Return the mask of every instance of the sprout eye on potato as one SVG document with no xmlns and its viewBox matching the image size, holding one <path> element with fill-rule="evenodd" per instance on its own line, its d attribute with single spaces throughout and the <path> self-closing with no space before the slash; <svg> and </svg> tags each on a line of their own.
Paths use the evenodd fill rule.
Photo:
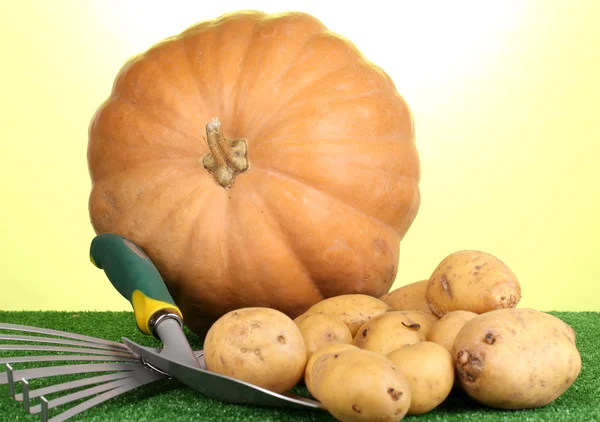
<svg viewBox="0 0 600 422">
<path fill-rule="evenodd" d="M 452 352 L 458 374 L 463 388 L 472 398 L 487 406 L 505 409 L 521 409 L 545 406 L 563 394 L 575 381 L 581 370 L 581 357 L 576 346 L 574 333 L 571 327 L 555 316 L 532 309 L 502 309 L 481 314 L 467 322 L 456 336 Z"/>
<path fill-rule="evenodd" d="M 371 351 L 385 355 L 394 350 L 408 344 L 412 344 L 420 342 L 422 338 L 420 330 L 421 326 L 407 317 L 405 313 L 401 311 L 390 311 L 371 319 L 361 326 L 353 340 L 352 344 L 362 349 Z"/>
<path fill-rule="evenodd" d="M 336 419 L 343 422 L 367 422 L 371 421 L 386 422 L 397 422 L 403 419 L 407 413 L 411 402 L 411 391 L 405 376 L 393 363 L 383 355 L 373 352 L 350 347 L 333 353 L 325 353 L 315 359 L 312 364 L 311 371 L 311 392 Z"/>
<path fill-rule="evenodd" d="M 321 313 L 336 316 L 343 320 L 350 330 L 353 337 L 360 327 L 367 321 L 376 316 L 391 310 L 391 307 L 386 303 L 372 296 L 360 294 L 346 294 L 325 299 L 315 304 L 303 314 L 296 318 L 296 323 L 310 314 Z"/>
<path fill-rule="evenodd" d="M 248 382 L 279 393 L 285 392 L 297 384 L 304 374 L 307 358 L 306 346 L 300 331 L 291 318 L 272 308 L 243 308 L 227 313 L 216 321 L 210 328 L 204 340 L 204 357 L 207 370 Z"/>
<path fill-rule="evenodd" d="M 451 254 L 442 260 L 436 268 L 429 279 L 426 291 L 426 300 L 433 314 L 441 318 L 446 313 L 456 310 L 465 310 L 480 314 L 491 310 L 516 307 L 521 298 L 521 287 L 516 277 L 506 264 L 491 254 L 475 250 L 463 250 Z"/>
<path fill-rule="evenodd" d="M 308 359 L 316 351 L 324 347 L 340 343 L 344 343 L 348 344 L 352 342 L 352 336 L 349 328 L 338 316 L 316 313 L 314 314 L 309 314 L 295 322 L 299 329 L 304 339 L 307 349 L 307 353 Z"/>
<path fill-rule="evenodd" d="M 415 324 L 419 325 L 419 329 L 418 329 L 421 340 L 425 342 L 426 337 L 430 330 L 440 319 L 431 313 L 427 313 L 419 310 L 407 310 L 405 311 L 394 311 L 406 317 L 405 325 L 414 326 Z"/>
<path fill-rule="evenodd" d="M 437 407 L 447 398 L 451 391 L 455 380 L 454 362 L 450 353 L 444 347 L 432 342 L 423 341 L 412 345 L 408 345 L 390 352 L 386 357 L 391 360 L 407 379 L 411 390 L 411 402 L 408 414 L 413 415 L 426 413 Z"/>
<path fill-rule="evenodd" d="M 350 349 L 357 349 L 356 347 L 350 344 L 342 343 L 337 344 L 323 347 L 314 352 L 310 357 L 307 362 L 305 369 L 304 378 L 304 382 L 308 390 L 313 396 L 313 397 L 317 398 L 318 394 L 314 388 L 312 380 L 313 369 L 313 365 L 316 360 L 320 357 L 327 354 L 333 354 L 343 350 Z"/>
</svg>

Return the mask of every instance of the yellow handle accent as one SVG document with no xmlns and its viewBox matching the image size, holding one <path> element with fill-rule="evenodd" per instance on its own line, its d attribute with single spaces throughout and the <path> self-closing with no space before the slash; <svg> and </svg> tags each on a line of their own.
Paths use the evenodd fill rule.
<svg viewBox="0 0 600 422">
<path fill-rule="evenodd" d="M 180 318 L 183 318 L 181 311 L 175 306 L 173 304 L 153 299 L 145 295 L 139 290 L 134 290 L 131 301 L 134 309 L 134 313 L 137 325 L 142 332 L 149 335 L 153 334 L 149 324 L 150 321 L 155 312 L 165 309 L 171 310 L 178 314 Z"/>
</svg>

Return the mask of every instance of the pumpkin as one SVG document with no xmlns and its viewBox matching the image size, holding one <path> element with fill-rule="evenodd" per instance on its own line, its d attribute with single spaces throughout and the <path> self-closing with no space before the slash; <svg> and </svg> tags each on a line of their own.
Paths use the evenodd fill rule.
<svg viewBox="0 0 600 422">
<path fill-rule="evenodd" d="M 323 298 L 352 293 L 380 296 L 389 291 L 397 273 L 400 243 L 416 216 L 420 203 L 419 185 L 420 169 L 411 111 L 388 74 L 371 62 L 347 39 L 328 30 L 321 21 L 308 14 L 292 12 L 272 15 L 256 11 L 238 11 L 196 24 L 129 59 L 117 74 L 112 90 L 91 119 L 88 141 L 88 164 L 92 185 L 89 201 L 89 213 L 95 233 L 118 232 L 142 247 L 158 268 L 190 328 L 194 330 L 234 309 L 251 306 L 275 308 L 294 318 Z"/>
</svg>

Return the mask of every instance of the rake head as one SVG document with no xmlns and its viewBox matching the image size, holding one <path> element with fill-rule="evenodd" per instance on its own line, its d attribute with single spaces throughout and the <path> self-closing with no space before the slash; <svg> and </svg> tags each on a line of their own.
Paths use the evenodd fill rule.
<svg viewBox="0 0 600 422">
<path fill-rule="evenodd" d="M 22 404 L 25 411 L 31 414 L 39 414 L 41 421 L 57 422 L 66 420 L 94 406 L 137 388 L 162 379 L 169 378 L 168 374 L 150 368 L 145 364 L 123 344 L 93 337 L 49 329 L 20 325 L 0 323 L 0 351 L 10 352 L 19 351 L 28 352 L 23 356 L 3 357 L 0 352 L 0 364 L 5 364 L 6 370 L 0 373 L 0 384 L 7 384 L 9 396 Z M 50 409 L 86 399 L 78 404 L 50 418 Z M 32 389 L 31 380 L 41 379 L 44 386 Z M 52 382 L 63 376 L 78 376 L 76 380 Z M 19 332 L 19 334 L 6 334 L 1 331 Z M 37 364 L 44 362 L 48 364 L 42 366 Z M 26 366 L 21 369 L 14 366 Z"/>
</svg>

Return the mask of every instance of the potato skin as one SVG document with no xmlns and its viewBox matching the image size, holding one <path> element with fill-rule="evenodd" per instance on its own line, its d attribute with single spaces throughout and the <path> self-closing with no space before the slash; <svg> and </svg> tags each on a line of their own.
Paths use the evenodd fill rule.
<svg viewBox="0 0 600 422">
<path fill-rule="evenodd" d="M 412 321 L 407 317 L 403 311 L 390 311 L 373 318 L 361 326 L 353 340 L 352 344 L 360 349 L 372 351 L 384 355 L 386 355 L 392 351 L 408 344 L 414 344 L 421 341 L 420 327 L 418 324 L 414 325 Z"/>
<path fill-rule="evenodd" d="M 328 346 L 340 343 L 350 344 L 353 339 L 349 328 L 339 317 L 332 315 L 316 313 L 314 314 L 309 314 L 295 322 L 299 329 L 304 339 L 307 349 L 307 356 L 308 358 L 319 349 Z"/>
<path fill-rule="evenodd" d="M 404 418 L 410 406 L 411 398 L 411 393 L 408 381 L 402 372 L 386 357 L 377 353 L 358 349 L 346 349 L 334 354 L 326 354 L 316 359 L 313 365 L 313 388 L 316 389 L 318 399 L 327 410 L 331 414 L 338 420 L 344 422 L 376 421 L 381 422 L 397 422 Z"/>
<path fill-rule="evenodd" d="M 428 313 L 432 313 L 426 300 L 426 294 L 427 284 L 429 280 L 425 279 L 420 281 L 411 283 L 400 287 L 389 292 L 379 298 L 390 306 L 392 310 L 399 310 L 403 311 L 412 310 L 416 310 Z"/>
<path fill-rule="evenodd" d="M 250 307 L 231 311 L 220 318 L 209 328 L 204 343 L 204 355 L 206 366 L 209 371 L 228 376 L 254 384 L 275 392 L 283 393 L 293 387 L 303 376 L 307 358 L 306 347 L 301 332 L 293 321 L 283 313 L 272 308 Z"/>
<path fill-rule="evenodd" d="M 491 310 L 516 307 L 521 298 L 521 289 L 519 281 L 507 265 L 493 255 L 478 250 L 465 250 L 452 253 L 443 259 L 433 272 L 428 281 L 426 292 L 426 300 L 432 313 L 440 318 L 447 313 L 456 310 L 465 310 L 480 314 Z"/>
<path fill-rule="evenodd" d="M 580 373 L 582 361 L 576 345 L 575 334 L 571 327 L 555 316 L 539 311 L 525 308 L 519 309 L 508 309 L 494 310 L 477 316 L 466 323 L 456 337 L 452 353 L 458 375 L 463 389 L 474 399 L 487 406 L 504 409 L 522 409 L 546 406 L 564 393 L 574 382 Z"/>
<path fill-rule="evenodd" d="M 392 309 L 388 304 L 375 297 L 361 294 L 346 294 L 328 298 L 316 303 L 303 314 L 296 319 L 296 323 L 300 319 L 305 317 L 309 314 L 318 313 L 322 313 L 337 316 L 343 320 L 350 330 L 353 337 L 362 324 L 374 317 Z"/>
<path fill-rule="evenodd" d="M 358 348 L 350 344 L 343 343 L 339 343 L 334 345 L 328 346 L 321 348 L 314 352 L 308 360 L 305 369 L 304 378 L 304 382 L 308 390 L 314 397 L 318 399 L 318 394 L 314 387 L 312 382 L 314 373 L 313 368 L 314 362 L 319 358 L 324 355 L 330 354 L 334 354 L 344 350 L 351 349 L 359 350 Z"/>
<path fill-rule="evenodd" d="M 417 310 L 408 310 L 406 311 L 396 311 L 405 316 L 407 325 L 418 324 L 420 327 L 418 331 L 422 341 L 425 341 L 427 335 L 430 330 L 439 320 L 439 318 L 432 314 Z"/>
<path fill-rule="evenodd" d="M 474 312 L 457 310 L 449 312 L 433 325 L 426 335 L 426 340 L 439 344 L 451 352 L 455 338 L 458 333 L 467 322 L 478 315 Z"/>
<path fill-rule="evenodd" d="M 411 403 L 408 414 L 413 415 L 421 414 L 431 411 L 442 403 L 448 396 L 453 388 L 455 377 L 454 363 L 451 354 L 441 345 L 431 342 L 424 341 L 412 345 L 408 345 L 390 352 L 387 356 L 405 376 L 408 380 L 411 392 Z"/>
</svg>

